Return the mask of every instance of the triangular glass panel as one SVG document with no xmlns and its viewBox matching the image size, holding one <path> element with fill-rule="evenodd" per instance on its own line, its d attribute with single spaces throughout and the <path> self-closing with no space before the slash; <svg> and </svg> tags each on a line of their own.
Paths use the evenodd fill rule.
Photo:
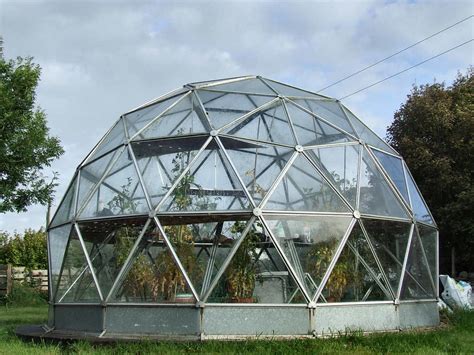
<svg viewBox="0 0 474 355">
<path fill-rule="evenodd" d="M 409 218 L 407 213 L 384 177 L 377 167 L 370 155 L 365 148 L 362 151 L 362 162 L 360 167 L 361 171 L 361 178 L 359 182 L 360 186 L 360 203 L 359 210 L 363 213 L 375 215 L 396 217 L 405 218 Z"/>
<path fill-rule="evenodd" d="M 198 94 L 214 129 L 217 129 L 254 110 L 258 107 L 265 104 L 274 99 L 274 97 L 240 94 L 220 92 L 215 92 L 203 90 L 199 90 Z"/>
<path fill-rule="evenodd" d="M 68 189 L 57 210 L 50 224 L 50 227 L 54 227 L 67 222 L 70 221 L 74 214 L 75 210 L 75 196 L 77 184 L 77 174 L 73 179 L 73 180 L 70 184 Z"/>
<path fill-rule="evenodd" d="M 180 95 L 178 96 L 174 96 L 163 101 L 158 102 L 137 110 L 132 112 L 125 115 L 125 122 L 128 130 L 128 134 L 130 138 L 134 135 L 145 126 L 161 114 L 174 103 L 181 99 L 185 95 Z"/>
<path fill-rule="evenodd" d="M 125 262 L 133 246 L 138 238 L 144 227 L 146 222 L 146 218 L 136 218 L 132 219 L 105 220 L 100 222 L 87 222 L 79 224 L 81 235 L 88 251 L 91 262 L 104 298 L 108 294 L 114 281 Z M 154 227 L 154 222 L 150 224 Z"/>
<path fill-rule="evenodd" d="M 358 158 L 360 145 L 346 145 L 320 148 L 306 151 L 309 156 L 317 165 L 320 169 L 331 182 L 347 200 L 355 210 L 356 206 L 357 184 L 358 176 Z"/>
<path fill-rule="evenodd" d="M 208 216 L 190 217 L 168 217 L 164 216 L 160 217 L 160 221 L 163 226 L 166 235 L 181 262 L 195 289 L 202 297 L 209 288 L 216 275 L 231 251 L 234 244 L 240 239 L 250 217 L 246 216 L 234 217 L 236 216 L 218 216 L 206 215 Z"/>
<path fill-rule="evenodd" d="M 293 99 L 291 100 L 306 109 L 312 112 L 319 117 L 324 119 L 338 127 L 348 133 L 355 135 L 354 130 L 345 116 L 340 106 L 337 102 L 320 100 L 300 99 Z"/>
<path fill-rule="evenodd" d="M 324 98 L 324 96 L 319 95 L 315 93 L 304 90 L 284 84 L 268 79 L 262 79 L 270 86 L 281 95 L 285 96 L 294 97 L 299 97 L 320 98 Z"/>
<path fill-rule="evenodd" d="M 243 187 L 238 180 L 237 176 L 228 162 L 223 152 L 213 144 L 209 144 L 208 149 L 204 151 L 191 166 L 189 171 L 181 179 L 178 184 L 159 209 L 161 211 L 208 211 L 249 210 L 252 208 Z"/>
<path fill-rule="evenodd" d="M 276 96 L 277 94 L 266 85 L 258 78 L 248 78 L 250 79 L 245 79 L 211 86 L 207 86 L 206 89 L 213 90 L 225 91 L 247 93 L 252 94 L 256 94 L 269 95 Z"/>
<path fill-rule="evenodd" d="M 423 199 L 408 169 L 405 164 L 406 177 L 407 177 L 408 190 L 410 197 L 412 210 L 416 219 L 416 220 L 429 224 L 434 225 L 434 222 L 430 212 Z"/>
<path fill-rule="evenodd" d="M 437 272 L 438 272 L 438 235 L 438 231 L 435 229 L 421 224 L 417 224 L 417 226 L 421 242 L 425 253 L 432 279 L 436 286 L 438 278 Z"/>
<path fill-rule="evenodd" d="M 408 257 L 405 274 L 401 290 L 400 298 L 401 300 L 414 299 L 431 299 L 435 298 L 430 272 L 424 256 L 422 246 L 419 237 L 417 229 L 415 228 L 413 235 Z"/>
<path fill-rule="evenodd" d="M 124 149 L 118 158 L 90 199 L 86 204 L 80 215 L 81 218 L 120 215 L 147 213 L 150 211 L 144 196 L 143 189 L 136 170 L 128 149 Z"/>
<path fill-rule="evenodd" d="M 299 144 L 304 146 L 313 145 L 319 145 L 352 141 L 354 140 L 344 133 L 312 115 L 301 109 L 289 101 L 286 105 L 288 112 L 290 118 Z"/>
<path fill-rule="evenodd" d="M 378 267 L 373 254 L 361 229 L 358 222 L 354 227 L 323 289 L 319 302 L 355 302 L 374 301 L 391 300 L 389 289 L 385 283 L 382 273 Z"/>
<path fill-rule="evenodd" d="M 88 264 L 76 230 L 73 228 L 70 236 L 65 255 L 57 289 L 55 301 L 60 303 L 79 302 L 100 302 L 100 297 L 90 269 Z"/>
<path fill-rule="evenodd" d="M 397 155 L 397 152 L 392 148 L 384 141 L 380 138 L 373 132 L 360 120 L 348 110 L 344 108 L 344 112 L 345 112 L 353 127 L 354 127 L 359 138 L 366 143 L 389 153 Z"/>
<path fill-rule="evenodd" d="M 119 148 L 96 160 L 82 167 L 80 171 L 80 175 L 78 195 L 77 210 L 79 212 L 83 206 L 84 202 L 88 201 L 88 197 L 95 187 L 100 181 L 110 166 L 115 160 L 116 156 L 122 152 L 124 148 Z"/>
<path fill-rule="evenodd" d="M 253 198 L 257 206 L 265 196 L 283 168 L 291 157 L 294 151 L 294 148 L 285 148 L 277 146 L 260 144 L 254 144 L 224 137 L 220 138 L 225 147 L 230 158 L 237 172 Z"/>
<path fill-rule="evenodd" d="M 372 149 L 372 151 L 380 163 L 395 185 L 407 204 L 409 204 L 408 192 L 404 174 L 403 167 L 401 159 L 384 153 L 378 150 Z"/>
<path fill-rule="evenodd" d="M 71 225 L 67 224 L 57 228 L 51 229 L 48 232 L 49 255 L 50 257 L 50 278 L 52 287 L 51 294 L 55 295 L 56 290 L 59 283 L 61 268 L 64 258 L 69 239 L 69 237 L 71 230 Z"/>
<path fill-rule="evenodd" d="M 210 132 L 207 128 L 209 124 L 205 115 L 195 94 L 191 93 L 182 98 L 175 106 L 166 111 L 135 138 L 135 140 L 148 139 L 163 137 L 179 136 L 193 134 Z"/>
<path fill-rule="evenodd" d="M 306 157 L 300 154 L 296 159 L 270 196 L 268 200 L 263 207 L 268 210 L 299 211 L 328 212 L 350 212 L 349 208 L 336 193 L 323 177 L 319 171 L 310 163 Z"/>
<path fill-rule="evenodd" d="M 397 294 L 400 282 L 402 269 L 407 247 L 411 226 L 411 224 L 403 222 L 368 219 L 363 219 L 363 224 L 376 253 L 384 272 L 388 279 L 394 293 Z"/>
<path fill-rule="evenodd" d="M 256 221 L 240 245 L 226 269 L 208 298 L 207 303 L 250 303 L 273 304 L 308 303 L 303 295 L 274 245 L 268 233 L 260 221 Z M 242 225 L 238 224 L 235 229 L 242 230 Z"/>
<path fill-rule="evenodd" d="M 87 160 L 87 163 L 99 157 L 120 145 L 124 144 L 126 141 L 124 126 L 121 118 L 103 139 L 98 146 L 91 156 Z"/>
<path fill-rule="evenodd" d="M 271 143 L 275 143 L 284 144 L 292 146 L 296 145 L 292 132 L 282 101 L 281 101 L 249 116 L 244 119 L 239 121 L 224 131 L 223 133 L 243 138 L 259 141 L 263 141 Z"/>
<path fill-rule="evenodd" d="M 143 302 L 148 303 L 152 302 L 169 303 L 195 303 L 195 299 L 183 273 L 181 271 L 165 241 L 163 236 L 159 230 L 155 225 L 150 224 L 150 229 L 145 233 L 138 246 L 121 280 L 119 280 L 119 286 L 112 299 L 117 302 Z"/>
<path fill-rule="evenodd" d="M 148 141 L 136 142 L 131 145 L 137 161 L 138 167 L 153 207 L 155 208 L 184 170 L 191 162 L 206 142 L 209 137 L 205 136 L 195 136 L 197 137 L 176 138 Z"/>
<path fill-rule="evenodd" d="M 301 283 L 305 285 L 306 290 L 311 297 L 314 297 L 343 237 L 347 230 L 351 221 L 352 217 L 348 216 L 304 216 L 296 215 L 292 216 L 264 215 L 264 218 L 277 242 L 285 255 Z"/>
</svg>

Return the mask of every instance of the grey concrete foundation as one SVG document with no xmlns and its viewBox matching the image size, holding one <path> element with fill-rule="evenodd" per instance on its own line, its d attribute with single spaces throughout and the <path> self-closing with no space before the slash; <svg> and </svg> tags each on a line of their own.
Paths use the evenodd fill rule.
<svg viewBox="0 0 474 355">
<path fill-rule="evenodd" d="M 408 302 L 397 305 L 387 302 L 340 304 L 330 304 L 320 305 L 315 308 L 308 308 L 304 306 L 253 305 L 207 305 L 202 308 L 191 305 L 117 305 L 55 305 L 50 315 L 49 326 L 54 325 L 54 329 L 51 333 L 58 332 L 95 334 L 101 337 L 125 338 L 142 337 L 160 338 L 173 337 L 188 337 L 196 339 L 236 337 L 286 336 L 323 336 L 338 335 L 353 331 L 373 332 L 405 330 L 415 328 L 433 327 L 439 325 L 439 315 L 436 301 L 428 301 Z"/>
</svg>

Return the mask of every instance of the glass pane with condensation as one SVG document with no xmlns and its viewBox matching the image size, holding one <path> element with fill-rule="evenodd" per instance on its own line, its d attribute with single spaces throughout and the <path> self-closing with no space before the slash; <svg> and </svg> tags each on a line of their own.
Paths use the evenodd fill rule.
<svg viewBox="0 0 474 355">
<path fill-rule="evenodd" d="M 299 145 L 319 145 L 352 141 L 354 141 L 344 133 L 296 106 L 289 101 L 286 105 Z"/>
<path fill-rule="evenodd" d="M 195 299 L 183 273 L 181 271 L 165 241 L 163 236 L 159 230 L 155 225 L 150 224 L 150 227 L 141 240 L 129 263 L 126 267 L 123 277 L 119 280 L 117 289 L 112 298 L 115 302 L 121 302 L 128 303 L 132 302 L 139 303 L 195 303 Z"/>
<path fill-rule="evenodd" d="M 425 225 L 417 224 L 417 226 L 422 246 L 427 259 L 428 265 L 433 281 L 436 285 L 438 278 L 438 267 L 437 269 L 438 261 L 438 254 L 437 250 L 438 240 L 438 231 Z"/>
<path fill-rule="evenodd" d="M 248 79 L 240 80 L 222 84 L 214 85 L 205 88 L 212 90 L 218 90 L 236 92 L 242 92 L 246 93 L 255 94 L 269 95 L 276 96 L 276 93 L 272 90 L 266 85 L 258 78 L 250 78 Z"/>
<path fill-rule="evenodd" d="M 272 304 L 307 303 L 294 278 L 287 268 L 279 253 L 266 230 L 260 221 L 256 221 L 234 254 L 223 274 L 217 282 L 206 303 L 251 303 Z M 235 229 L 242 230 L 242 225 L 238 224 Z"/>
<path fill-rule="evenodd" d="M 70 221 L 73 216 L 75 209 L 74 205 L 75 201 L 75 197 L 77 184 L 77 176 L 75 176 L 68 189 L 55 214 L 52 221 L 51 220 L 50 226 L 53 227 Z"/>
<path fill-rule="evenodd" d="M 348 120 L 345 115 L 340 106 L 337 102 L 327 101 L 321 100 L 299 99 L 293 99 L 292 101 L 296 103 L 306 109 L 312 112 L 316 115 L 326 120 L 332 124 L 349 133 L 354 135 L 354 131 Z"/>
<path fill-rule="evenodd" d="M 358 145 L 343 145 L 345 146 L 326 147 L 305 151 L 309 156 L 318 166 L 325 175 L 339 191 L 344 196 L 354 209 L 356 208 L 357 183 L 358 177 L 358 158 L 360 146 Z"/>
<path fill-rule="evenodd" d="M 281 101 L 270 107 L 267 107 L 249 116 L 224 130 L 226 134 L 248 139 L 272 143 L 276 143 L 294 146 L 296 142 L 293 136 L 291 128 L 284 108 Z"/>
<path fill-rule="evenodd" d="M 344 108 L 344 112 L 345 112 L 360 139 L 366 143 L 389 153 L 397 155 L 399 154 L 392 148 L 383 140 L 379 137 L 373 132 L 360 120 L 348 110 Z"/>
<path fill-rule="evenodd" d="M 318 302 L 354 302 L 377 301 L 391 300 L 390 294 L 384 280 L 382 273 L 378 267 L 373 254 L 363 233 L 358 223 L 354 227 L 325 285 Z"/>
<path fill-rule="evenodd" d="M 88 302 L 96 303 L 100 302 L 100 297 L 78 236 L 76 230 L 73 228 L 67 247 L 62 268 L 61 275 L 59 278 L 55 301 L 62 303 L 79 303 Z"/>
<path fill-rule="evenodd" d="M 229 93 L 200 90 L 199 89 L 198 94 L 207 113 L 214 129 L 217 129 L 254 110 L 258 107 L 274 99 L 274 97 Z"/>
<path fill-rule="evenodd" d="M 130 138 L 136 134 L 140 130 L 160 115 L 174 103 L 180 99 L 185 95 L 178 95 L 153 104 L 130 113 L 129 113 L 124 116 L 128 132 Z"/>
<path fill-rule="evenodd" d="M 81 235 L 88 251 L 93 268 L 103 295 L 106 297 L 114 281 L 125 262 L 132 248 L 139 236 L 145 226 L 146 218 L 125 218 L 127 219 L 109 220 L 104 220 L 99 223 L 95 222 L 85 222 L 79 224 Z"/>
<path fill-rule="evenodd" d="M 112 216 L 132 214 L 149 213 L 149 208 L 143 193 L 143 189 L 134 165 L 133 159 L 126 148 L 118 158 L 89 200 L 80 214 L 80 218 L 95 217 Z"/>
<path fill-rule="evenodd" d="M 411 175 L 405 165 L 408 188 L 408 190 L 410 197 L 412 210 L 416 219 L 418 221 L 434 225 L 434 222 L 430 212 L 423 199 L 421 196 L 419 191 Z"/>
<path fill-rule="evenodd" d="M 403 281 L 400 297 L 401 300 L 422 299 L 434 299 L 435 295 L 429 269 L 424 256 L 422 246 L 416 228 L 415 228 L 408 256 L 405 275 Z"/>
<path fill-rule="evenodd" d="M 71 226 L 72 225 L 68 224 L 57 228 L 51 229 L 48 232 L 49 255 L 50 261 L 50 278 L 52 287 L 51 294 L 54 295 L 58 286 L 60 277 L 61 267 L 63 263 L 64 258 L 69 239 L 69 237 L 71 230 Z"/>
<path fill-rule="evenodd" d="M 392 181 L 395 185 L 407 204 L 409 203 L 408 192 L 404 174 L 403 167 L 401 159 L 395 157 L 384 153 L 374 149 L 371 150 L 375 155 Z"/>
<path fill-rule="evenodd" d="M 360 203 L 359 210 L 363 213 L 375 215 L 387 216 L 405 218 L 409 218 L 407 213 L 386 180 L 365 148 L 362 150 L 361 177 L 359 182 L 360 186 Z"/>
<path fill-rule="evenodd" d="M 115 160 L 116 156 L 122 152 L 124 148 L 120 148 L 115 150 L 93 162 L 82 167 L 80 171 L 80 175 L 79 186 L 77 201 L 77 211 L 79 212 L 83 206 L 87 201 L 94 188 L 99 184 L 102 178 L 107 171 Z"/>
<path fill-rule="evenodd" d="M 323 98 L 323 96 L 301 89 L 290 86 L 285 84 L 279 83 L 269 79 L 264 79 L 267 84 L 269 85 L 276 91 L 281 95 L 285 96 L 294 97 L 302 97 L 319 98 Z"/>
<path fill-rule="evenodd" d="M 139 134 L 135 139 L 148 139 L 164 137 L 179 136 L 200 133 L 205 133 L 209 132 L 207 119 L 205 115 L 195 94 L 192 93 L 185 96 L 172 107 L 167 110 L 158 118 Z"/>
<path fill-rule="evenodd" d="M 276 240 L 296 274 L 296 276 L 305 286 L 306 290 L 311 297 L 315 296 L 317 290 L 321 285 L 322 280 L 350 223 L 352 218 L 349 216 L 288 216 L 264 215 L 264 218 Z"/>
<path fill-rule="evenodd" d="M 363 224 L 383 269 L 388 278 L 394 294 L 397 294 L 399 285 L 405 256 L 411 227 L 411 223 L 392 221 L 369 219 L 363 219 Z"/>
<path fill-rule="evenodd" d="M 262 144 L 253 144 L 236 140 L 221 139 L 233 164 L 237 172 L 249 191 L 255 202 L 258 205 L 268 192 L 270 188 L 294 152 L 294 149 Z"/>
<path fill-rule="evenodd" d="M 263 208 L 270 210 L 297 211 L 328 212 L 350 212 L 349 208 L 336 193 L 333 188 L 323 177 L 321 173 L 310 163 L 306 157 L 299 155 L 296 159 L 270 196 Z"/>
<path fill-rule="evenodd" d="M 213 149 L 205 150 L 191 166 L 189 171 L 182 177 L 178 184 L 160 208 L 160 211 L 215 211 L 238 210 L 251 210 L 252 207 L 244 189 L 222 151 L 217 147 L 212 146 Z"/>
<path fill-rule="evenodd" d="M 120 145 L 126 143 L 125 133 L 123 124 L 122 119 L 120 119 L 100 143 L 94 152 L 87 160 L 87 163 L 99 157 Z"/>
</svg>

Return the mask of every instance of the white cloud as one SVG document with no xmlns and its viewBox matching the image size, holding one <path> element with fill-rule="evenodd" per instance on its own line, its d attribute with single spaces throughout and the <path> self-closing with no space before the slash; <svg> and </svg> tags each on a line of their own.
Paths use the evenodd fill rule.
<svg viewBox="0 0 474 355">
<path fill-rule="evenodd" d="M 38 102 L 47 113 L 52 134 L 59 135 L 67 152 L 52 168 L 62 174 L 56 200 L 61 197 L 77 165 L 122 112 L 189 82 L 238 75 L 259 74 L 311 90 L 316 90 L 451 24 L 473 12 L 473 3 L 469 1 L 399 2 L 359 1 L 324 2 L 314 1 L 271 2 L 267 1 L 185 1 L 181 2 L 163 1 L 84 1 L 78 2 L 0 0 L 0 33 L 4 36 L 5 55 L 9 57 L 33 55 L 44 71 L 38 92 Z M 458 69 L 464 70 L 472 61 L 472 44 L 346 100 L 347 105 L 381 136 L 414 82 L 419 84 L 432 81 L 435 76 L 440 80 L 450 80 Z M 324 94 L 340 97 L 429 57 L 473 36 L 471 20 L 379 66 L 328 90 Z M 6 214 L 0 217 L 0 227 L 9 230 L 40 226 L 44 219 L 43 207 L 32 207 L 27 215 Z"/>
</svg>

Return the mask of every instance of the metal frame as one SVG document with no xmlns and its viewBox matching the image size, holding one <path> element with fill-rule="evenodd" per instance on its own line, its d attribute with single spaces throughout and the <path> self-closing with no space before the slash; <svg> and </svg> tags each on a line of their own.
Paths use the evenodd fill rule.
<svg viewBox="0 0 474 355">
<path fill-rule="evenodd" d="M 406 274 L 406 268 L 411 248 L 411 245 L 414 232 L 414 224 L 412 223 L 411 225 L 410 234 L 408 239 L 402 268 L 400 277 L 400 281 L 397 292 L 396 297 L 396 302 L 397 304 L 400 300 L 401 293 Z"/>
</svg>

